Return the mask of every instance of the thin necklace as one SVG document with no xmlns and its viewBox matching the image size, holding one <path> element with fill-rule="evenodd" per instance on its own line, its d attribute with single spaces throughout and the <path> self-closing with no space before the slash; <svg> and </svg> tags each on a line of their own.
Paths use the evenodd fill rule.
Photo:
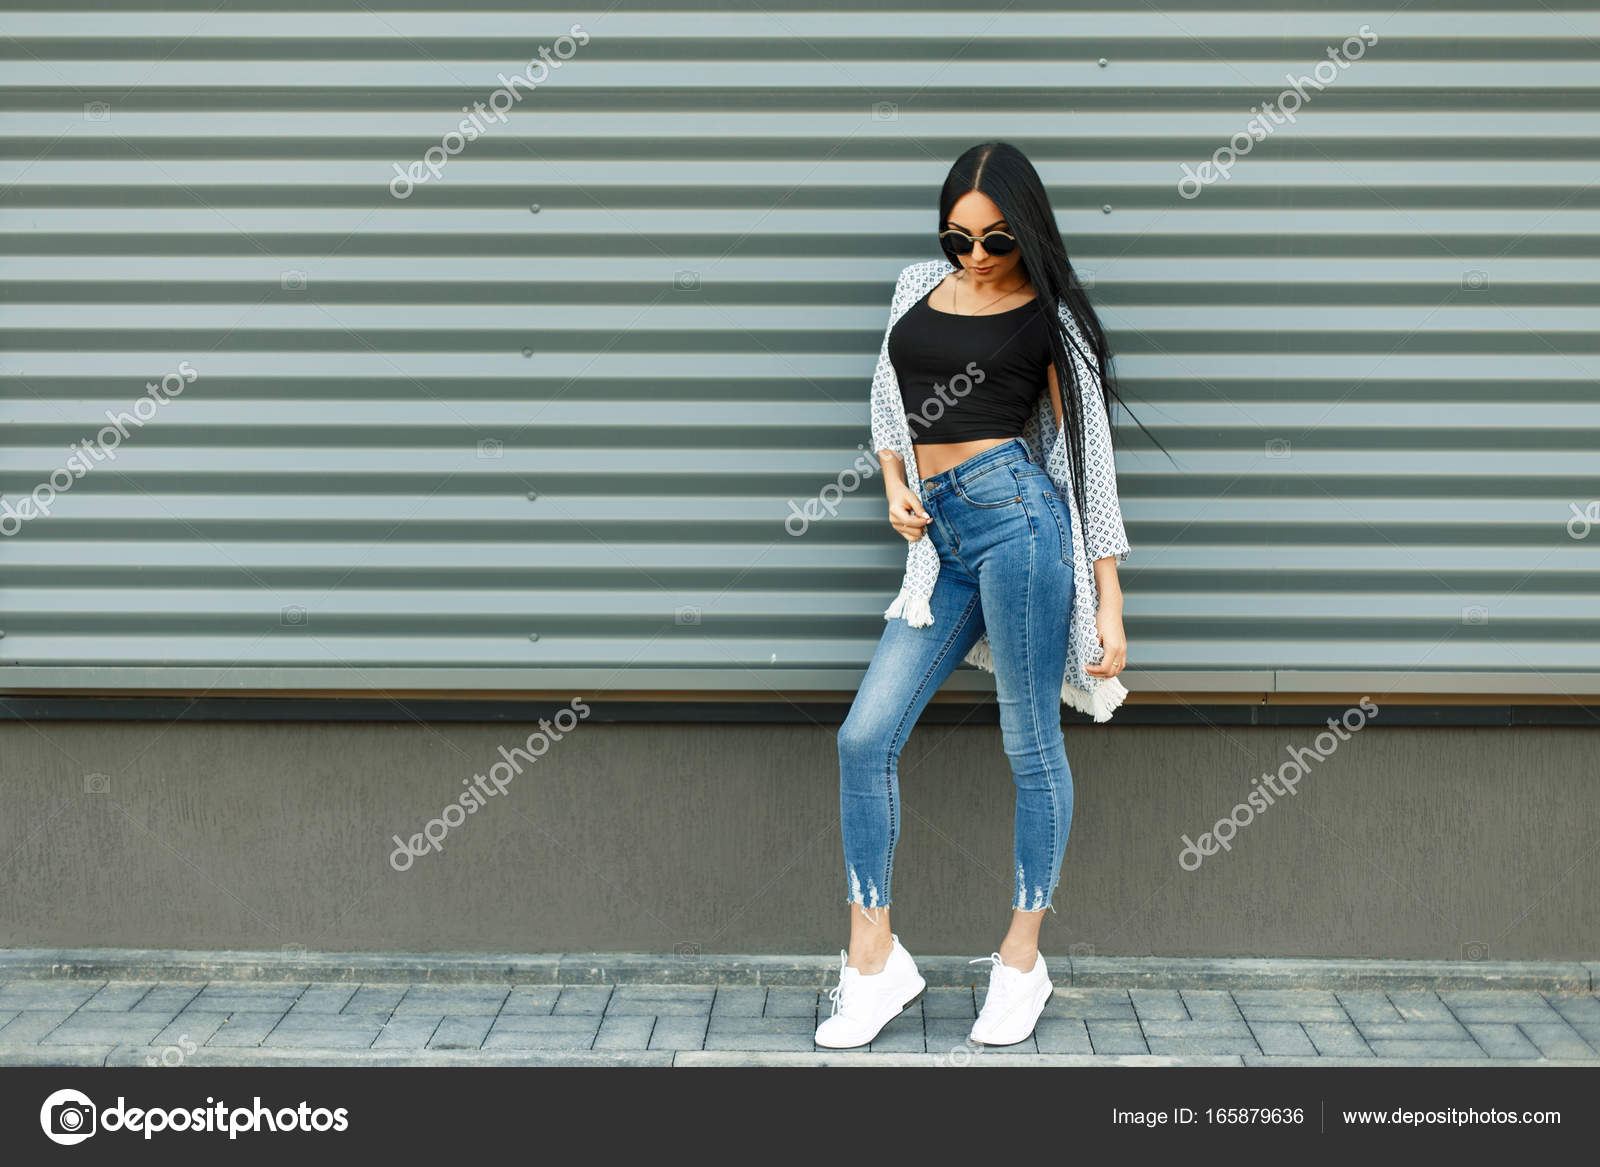
<svg viewBox="0 0 1600 1167">
<path fill-rule="evenodd" d="M 1025 278 L 1018 286 L 1003 293 L 987 303 L 991 304 L 1019 291 L 1024 287 L 1028 286 L 1028 282 Z M 952 300 L 953 308 L 958 307 L 956 293 L 960 283 L 960 278 L 958 278 L 957 284 L 952 287 Z M 979 313 L 970 313 L 962 315 L 976 315 Z M 986 303 L 980 307 L 988 307 Z"/>
</svg>

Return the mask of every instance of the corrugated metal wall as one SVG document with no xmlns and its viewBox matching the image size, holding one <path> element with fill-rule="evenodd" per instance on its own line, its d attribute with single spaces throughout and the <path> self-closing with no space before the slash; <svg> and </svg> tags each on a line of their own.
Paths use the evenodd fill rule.
<svg viewBox="0 0 1600 1167">
<path fill-rule="evenodd" d="M 0 103 L 3 270 L 0 489 L 15 504 L 181 362 L 195 374 L 119 446 L 0 544 L 0 684 L 8 688 L 847 690 L 860 678 L 904 559 L 873 479 L 795 536 L 784 520 L 847 473 L 868 439 L 866 396 L 895 272 L 933 255 L 934 198 L 949 161 L 972 142 L 1004 136 L 1034 157 L 1113 336 L 1126 392 L 1176 463 L 1124 426 L 1120 477 L 1134 555 L 1124 570 L 1135 689 L 1600 693 L 1600 408 L 1595 389 L 1600 231 L 1600 17 L 1560 2 L 1513 11 L 1422 1 L 1401 8 L 1011 5 L 1005 10 L 733 4 L 571 11 L 477 2 L 470 11 L 205 2 L 143 7 L 54 3 L 47 13 L 4 6 Z M 1177 182 L 1365 23 L 1378 42 L 1194 199 Z M 389 181 L 575 23 L 588 42 L 401 201 Z"/>
</svg>

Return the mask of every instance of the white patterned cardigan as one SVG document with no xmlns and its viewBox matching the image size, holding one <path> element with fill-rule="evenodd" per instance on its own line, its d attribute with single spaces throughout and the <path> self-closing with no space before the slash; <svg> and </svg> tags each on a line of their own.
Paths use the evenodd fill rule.
<svg viewBox="0 0 1600 1167">
<path fill-rule="evenodd" d="M 1069 647 L 1061 692 L 1061 700 L 1101 723 L 1108 720 L 1128 694 L 1120 679 L 1090 677 L 1084 666 L 1098 662 L 1102 654 L 1096 623 L 1098 601 L 1092 567 L 1094 560 L 1112 555 L 1120 565 L 1130 551 L 1120 510 L 1110 430 L 1097 370 L 1090 368 L 1078 351 L 1069 352 L 1077 374 L 1083 433 L 1085 516 L 1081 516 L 1071 484 L 1069 447 L 1063 427 L 1058 427 L 1047 382 L 1021 435 L 1032 457 L 1061 492 L 1071 515 L 1075 583 Z M 890 317 L 871 390 L 871 422 L 873 450 L 893 450 L 904 462 L 909 487 L 921 498 L 922 494 L 908 421 L 888 349 L 889 334 L 897 320 L 954 269 L 942 259 L 912 264 L 900 273 L 893 296 Z M 900 617 L 916 628 L 933 624 L 930 602 L 939 571 L 939 555 L 926 534 L 908 545 L 906 572 L 898 595 L 884 613 L 885 620 Z M 993 673 L 991 650 L 986 632 L 963 658 L 966 662 Z M 1091 352 L 1064 300 L 1057 307 L 1068 333 L 1087 351 Z M 1047 454 L 1042 447 L 1041 434 L 1054 434 Z"/>
</svg>

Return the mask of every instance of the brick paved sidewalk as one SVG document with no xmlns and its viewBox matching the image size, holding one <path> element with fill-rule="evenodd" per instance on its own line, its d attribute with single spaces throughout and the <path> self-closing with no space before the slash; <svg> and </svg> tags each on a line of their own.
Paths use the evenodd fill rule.
<svg viewBox="0 0 1600 1167">
<path fill-rule="evenodd" d="M 243 980 L 121 980 L 47 976 L 12 979 L 0 989 L 0 1064 L 146 1065 L 379 1064 L 768 1064 L 983 1065 L 1146 1064 L 1600 1064 L 1600 998 L 1595 992 L 1520 988 L 1228 988 L 1215 975 L 1164 988 L 1058 987 L 1033 1038 L 1007 1049 L 968 1046 L 965 1038 L 978 1005 L 973 987 L 931 987 L 865 1051 L 818 1051 L 811 1034 L 829 1006 L 825 987 L 788 985 L 619 983 L 523 984 L 463 980 L 425 984 Z"/>
</svg>

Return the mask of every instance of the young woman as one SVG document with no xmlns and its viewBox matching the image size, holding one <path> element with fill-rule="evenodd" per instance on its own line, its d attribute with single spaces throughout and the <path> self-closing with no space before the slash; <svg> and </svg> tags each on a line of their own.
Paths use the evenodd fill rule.
<svg viewBox="0 0 1600 1167">
<path fill-rule="evenodd" d="M 1068 260 L 1044 187 L 1029 160 L 1009 143 L 986 143 L 968 151 L 952 166 L 940 196 L 938 232 L 945 259 L 911 265 L 899 276 L 872 392 L 872 437 L 884 472 L 890 523 L 909 543 L 906 575 L 858 694 L 838 736 L 850 935 L 830 1016 L 817 1028 L 816 1044 L 836 1049 L 867 1044 L 926 984 L 889 924 L 890 880 L 900 822 L 897 763 L 912 726 L 935 691 L 963 659 L 994 672 L 1005 751 L 1016 787 L 1011 927 L 990 961 L 988 993 L 971 1038 L 989 1045 L 1013 1044 L 1029 1037 L 1053 988 L 1037 942 L 1044 908 L 1051 907 L 1072 816 L 1072 783 L 1059 722 L 1062 701 L 1106 721 L 1127 694 L 1117 678 L 1127 659 L 1117 567 L 1128 551 L 1116 485 L 1108 416 L 1111 390 L 1105 336 Z"/>
</svg>

